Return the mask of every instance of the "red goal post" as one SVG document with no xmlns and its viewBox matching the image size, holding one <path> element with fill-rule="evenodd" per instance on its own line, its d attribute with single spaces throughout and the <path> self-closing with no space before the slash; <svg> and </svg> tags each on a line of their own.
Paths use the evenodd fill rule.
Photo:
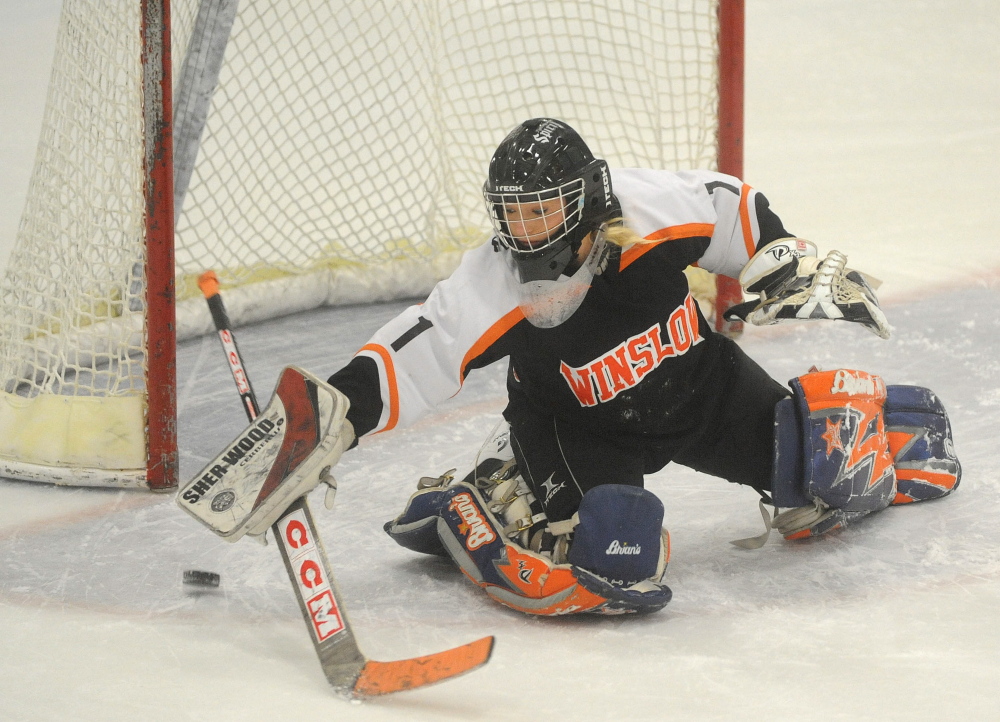
<svg viewBox="0 0 1000 722">
<path fill-rule="evenodd" d="M 419 296 L 452 271 L 462 253 L 489 234 L 479 192 L 490 152 L 509 129 L 525 118 L 549 115 L 569 121 L 614 167 L 715 168 L 740 177 L 742 169 L 743 0 L 451 0 L 446 3 L 352 0 L 65 0 L 38 153 L 15 246 L 0 289 L 0 476 L 54 483 L 168 489 L 178 483 L 175 341 L 211 331 L 212 323 L 195 281 L 207 267 L 218 272 L 235 325 L 329 304 L 367 302 Z M 728 304 L 733 286 L 720 279 L 715 304 Z"/>
<path fill-rule="evenodd" d="M 179 458 L 177 445 L 176 346 L 174 223 L 172 66 L 171 45 L 170 0 L 142 0 L 142 58 L 144 135 L 147 139 L 144 155 L 146 255 L 145 269 L 146 335 L 146 380 L 144 384 L 146 399 L 146 484 L 150 490 L 166 490 L 178 486 Z"/>
<path fill-rule="evenodd" d="M 743 179 L 744 129 L 745 42 L 745 9 L 744 0 L 719 0 L 719 105 L 718 138 L 718 171 Z M 716 277 L 715 322 L 716 330 L 734 336 L 742 332 L 742 322 L 724 320 L 723 315 L 726 310 L 742 301 L 742 289 L 736 279 L 721 275 Z"/>
</svg>

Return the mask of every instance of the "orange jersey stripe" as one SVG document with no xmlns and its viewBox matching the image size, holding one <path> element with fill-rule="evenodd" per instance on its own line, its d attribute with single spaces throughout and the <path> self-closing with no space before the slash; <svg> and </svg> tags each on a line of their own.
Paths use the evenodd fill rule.
<svg viewBox="0 0 1000 722">
<path fill-rule="evenodd" d="M 622 252 L 620 261 L 619 270 L 623 270 L 629 265 L 661 242 L 693 237 L 712 237 L 714 230 L 714 224 L 698 223 L 691 223 L 659 229 L 644 238 L 652 243 L 637 243 Z"/>
<path fill-rule="evenodd" d="M 467 374 L 467 366 L 474 359 L 480 355 L 501 337 L 518 323 L 525 318 L 523 311 L 518 306 L 502 317 L 487 330 L 472 346 L 463 358 L 460 368 L 460 381 L 464 381 Z"/>
<path fill-rule="evenodd" d="M 748 203 L 748 197 L 751 189 L 749 185 L 743 184 L 741 191 L 741 195 L 739 209 L 743 235 L 748 258 L 752 258 L 756 252 L 756 245 L 754 242 L 749 210 Z"/>
<path fill-rule="evenodd" d="M 646 240 L 660 241 L 663 240 L 675 240 L 681 238 L 704 236 L 710 238 L 714 231 L 714 224 L 702 223 L 692 223 L 676 226 L 672 226 L 658 230 L 646 236 Z"/>
<path fill-rule="evenodd" d="M 382 359 L 386 370 L 387 382 L 389 393 L 389 417 L 386 426 L 378 432 L 390 430 L 395 427 L 398 422 L 399 414 L 399 395 L 395 370 L 391 356 L 386 348 L 377 344 L 367 344 L 360 349 L 362 351 L 370 351 L 378 354 Z"/>
<path fill-rule="evenodd" d="M 623 251 L 620 256 L 619 271 L 623 270 L 633 262 L 660 243 L 656 242 L 654 243 L 636 244 Z"/>
</svg>

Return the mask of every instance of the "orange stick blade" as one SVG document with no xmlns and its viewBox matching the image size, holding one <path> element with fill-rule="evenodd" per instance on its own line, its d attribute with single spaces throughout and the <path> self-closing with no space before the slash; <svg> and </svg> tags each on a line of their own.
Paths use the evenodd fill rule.
<svg viewBox="0 0 1000 722">
<path fill-rule="evenodd" d="M 370 660 L 366 662 L 353 689 L 354 697 L 360 697 L 382 695 L 433 684 L 471 671 L 485 664 L 490 659 L 495 637 L 489 636 L 468 644 L 438 653 L 415 658 L 388 662 Z"/>
</svg>

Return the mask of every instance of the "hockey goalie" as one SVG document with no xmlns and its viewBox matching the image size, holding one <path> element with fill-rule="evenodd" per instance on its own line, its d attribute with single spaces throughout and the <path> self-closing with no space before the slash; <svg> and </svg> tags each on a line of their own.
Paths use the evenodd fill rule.
<svg viewBox="0 0 1000 722">
<path fill-rule="evenodd" d="M 821 255 L 815 245 L 789 234 L 763 194 L 734 177 L 714 172 L 608 168 L 567 124 L 551 117 L 523 122 L 501 142 L 491 160 L 483 193 L 493 240 L 468 252 L 459 268 L 426 298 L 385 325 L 327 383 L 313 377 L 293 389 L 278 389 L 282 409 L 297 407 L 305 417 L 265 415 L 202 473 L 205 487 L 185 507 L 230 540 L 266 530 L 288 502 L 312 489 L 358 437 L 409 425 L 459 391 L 467 375 L 495 362 L 507 363 L 507 404 L 501 421 L 466 471 L 422 478 L 400 514 L 384 526 L 391 539 L 416 552 L 448 556 L 473 583 L 500 604 L 534 615 L 646 613 L 665 607 L 672 593 L 662 580 L 672 550 L 661 501 L 644 487 L 644 477 L 673 462 L 754 490 L 779 509 L 772 524 L 789 540 L 821 536 L 894 506 L 944 497 L 959 486 L 960 471 L 947 414 L 936 394 L 920 386 L 887 385 L 878 375 L 855 369 L 811 371 L 783 385 L 772 378 L 730 339 L 713 332 L 691 295 L 684 269 L 692 265 L 738 278 L 748 299 L 731 313 L 756 325 L 820 319 L 851 322 L 887 339 L 891 328 L 876 298 L 877 281 L 851 268 L 837 250 Z M 238 478 L 224 457 L 241 449 L 256 460 L 255 483 L 223 482 L 232 493 L 220 502 L 213 466 Z M 297 446 L 278 437 L 302 426 Z M 275 437 L 273 454 L 253 431 Z"/>
</svg>

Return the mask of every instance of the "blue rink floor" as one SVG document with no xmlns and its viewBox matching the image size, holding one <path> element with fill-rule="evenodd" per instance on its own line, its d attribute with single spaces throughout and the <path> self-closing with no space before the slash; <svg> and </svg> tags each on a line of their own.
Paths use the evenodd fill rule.
<svg viewBox="0 0 1000 722">
<path fill-rule="evenodd" d="M 318 667 L 276 547 L 222 542 L 175 507 L 171 497 L 130 492 L 68 489 L 0 481 L 0 500 L 25 508 L 63 508 L 65 513 L 0 529 L 0 720 L 166 720 L 335 719 L 339 720 L 682 719 L 864 720 L 997 719 L 1000 666 L 1000 530 L 1000 456 L 995 449 L 1000 412 L 1000 293 L 985 285 L 886 307 L 894 338 L 884 342 L 857 326 L 827 322 L 749 330 L 740 344 L 781 382 L 815 366 L 859 368 L 881 374 L 888 382 L 926 385 L 936 391 L 950 413 L 964 474 L 960 490 L 944 500 L 889 510 L 840 533 L 811 542 L 787 543 L 775 533 L 760 551 L 739 550 L 727 542 L 763 531 L 754 492 L 672 465 L 647 480 L 664 504 L 674 549 L 666 579 L 675 597 L 664 611 L 645 618 L 529 618 L 492 603 L 446 562 L 399 549 L 380 528 L 401 510 L 418 477 L 468 465 L 504 406 L 503 365 L 477 373 L 443 409 L 413 427 L 363 440 L 335 469 L 341 488 L 333 511 L 324 509 L 320 491 L 311 499 L 354 629 L 368 655 L 381 660 L 417 656 L 495 633 L 497 650 L 486 669 L 438 686 L 354 706 L 333 697 Z M 376 328 L 404 305 L 325 309 L 236 331 L 257 395 L 265 402 L 282 367 L 293 362 L 324 377 L 341 366 Z M 243 429 L 244 418 L 217 340 L 214 335 L 185 344 L 179 352 L 181 473 L 187 479 Z M 184 568 L 219 572 L 223 584 L 215 591 L 193 596 L 180 585 Z"/>
</svg>

